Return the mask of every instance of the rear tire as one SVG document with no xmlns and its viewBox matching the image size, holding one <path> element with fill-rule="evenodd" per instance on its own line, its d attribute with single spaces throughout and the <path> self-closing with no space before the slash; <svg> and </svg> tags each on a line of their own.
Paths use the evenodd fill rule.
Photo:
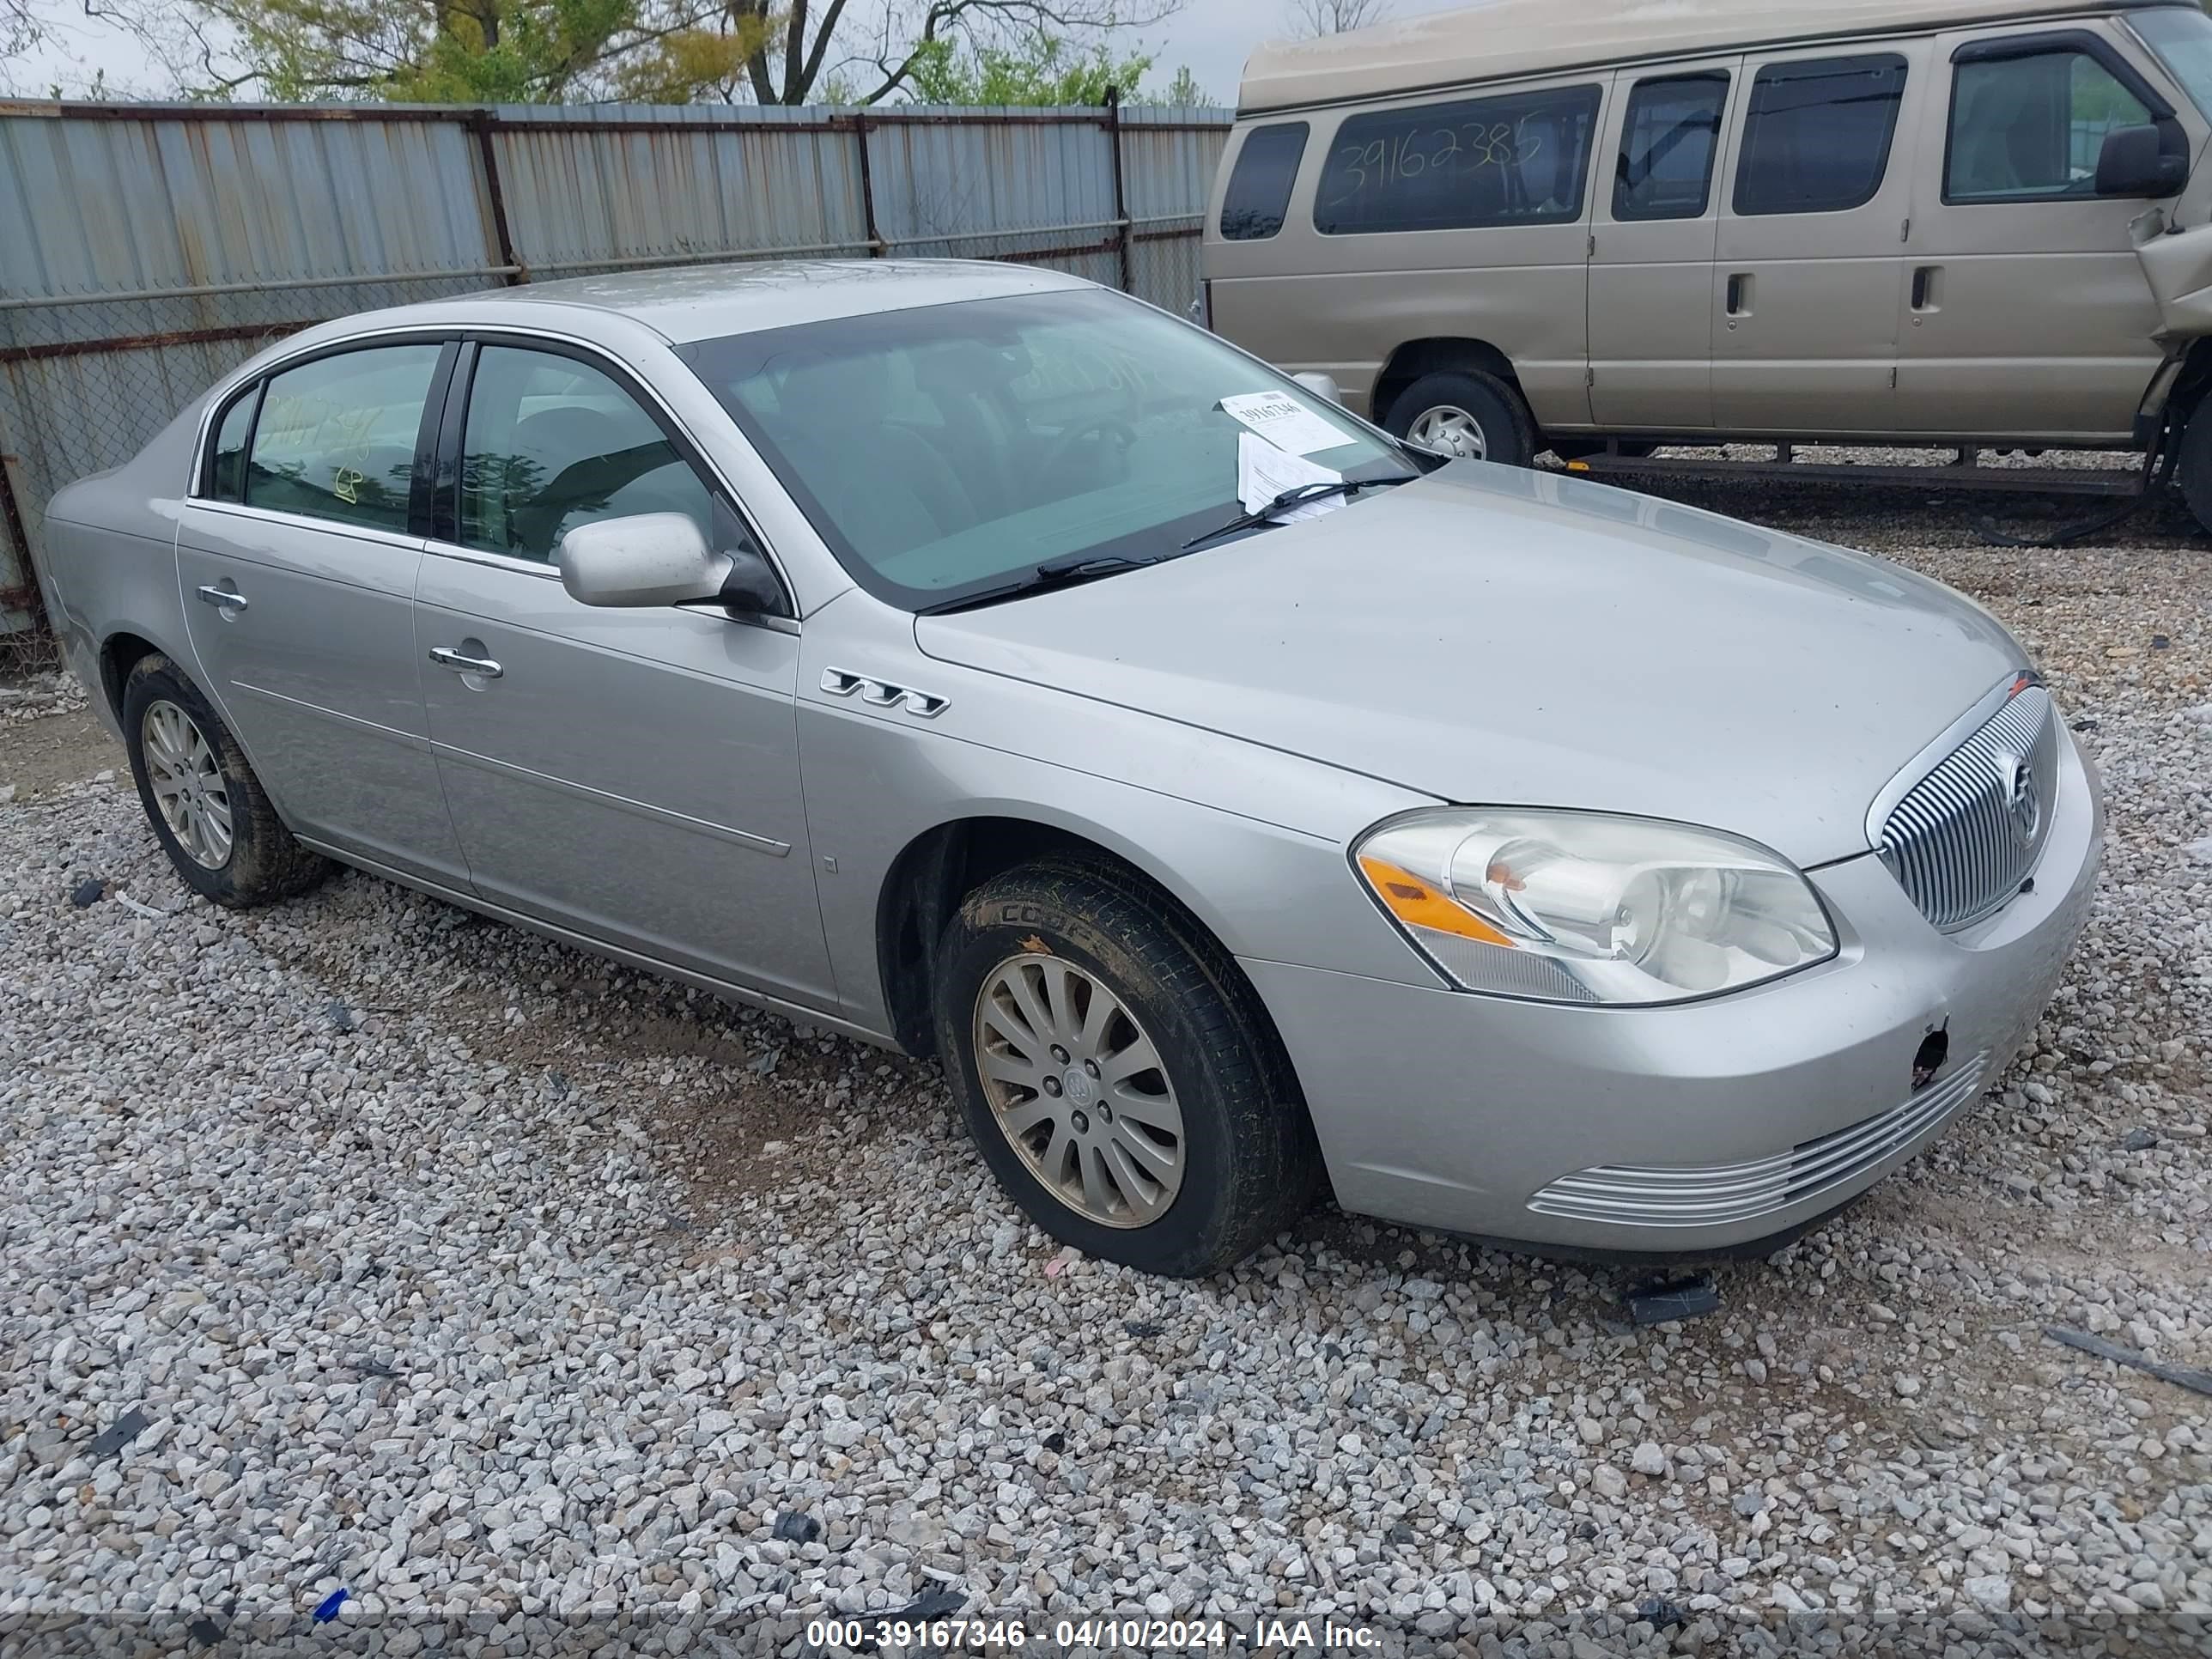
<svg viewBox="0 0 2212 1659">
<path fill-rule="evenodd" d="M 231 733 L 200 690 L 165 655 L 153 652 L 135 663 L 123 687 L 121 717 L 133 777 L 153 833 L 184 881 L 205 898 L 229 908 L 246 908 L 295 896 L 320 883 L 332 868 L 328 860 L 299 844 L 283 825 Z"/>
<path fill-rule="evenodd" d="M 1479 371 L 1444 371 L 1423 375 L 1392 402 L 1382 424 L 1394 436 L 1441 453 L 1525 468 L 1533 463 L 1538 442 L 1534 421 L 1517 390 L 1499 377 Z"/>
<path fill-rule="evenodd" d="M 1249 986 L 1217 942 L 1139 878 L 1109 864 L 1058 860 L 1024 866 L 994 877 L 968 896 L 947 926 L 937 955 L 934 1012 L 939 1050 L 975 1142 L 999 1182 L 1044 1231 L 1089 1255 L 1154 1273 L 1194 1278 L 1230 1267 L 1297 1219 L 1310 1203 L 1321 1170 L 1318 1152 L 1297 1083 Z"/>
<path fill-rule="evenodd" d="M 2186 506 L 2202 527 L 2212 532 L 2212 395 L 2199 402 L 2183 428 L 2175 477 Z"/>
</svg>

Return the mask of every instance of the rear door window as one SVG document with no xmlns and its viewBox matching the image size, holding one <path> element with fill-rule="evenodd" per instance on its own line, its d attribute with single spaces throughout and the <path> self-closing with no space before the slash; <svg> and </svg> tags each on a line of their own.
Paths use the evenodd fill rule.
<svg viewBox="0 0 2212 1659">
<path fill-rule="evenodd" d="M 2115 129 L 2148 124 L 2154 117 L 2140 99 L 2090 54 L 2077 50 L 2062 50 L 1958 63 L 1955 72 L 1946 159 L 1945 201 L 1954 203 L 1987 203 L 2094 197 L 2096 168 L 2106 137 Z"/>
<path fill-rule="evenodd" d="M 1612 216 L 1621 222 L 1700 217 L 1705 211 L 1729 82 L 1726 73 L 1641 81 L 1632 90 L 1624 122 L 1615 173 Z"/>
<path fill-rule="evenodd" d="M 270 379 L 253 429 L 243 493 L 247 505 L 386 531 L 406 532 L 416 443 L 424 407 L 442 349 L 435 341 L 359 349 L 323 357 L 279 373 Z"/>
<path fill-rule="evenodd" d="M 1298 122 L 1258 127 L 1247 134 L 1225 190 L 1220 216 L 1220 234 L 1225 240 L 1262 240 L 1274 236 L 1281 228 L 1309 134 L 1308 124 Z"/>
<path fill-rule="evenodd" d="M 1734 211 L 1741 216 L 1842 211 L 1863 206 L 1877 194 L 1886 173 L 1907 72 L 1905 59 L 1893 53 L 1771 64 L 1759 70 L 1753 83 L 1734 198 Z"/>
<path fill-rule="evenodd" d="M 1567 223 L 1578 220 L 1601 91 L 1593 83 L 1357 115 L 1345 121 L 1332 141 L 1316 192 L 1315 224 L 1325 234 Z"/>
</svg>

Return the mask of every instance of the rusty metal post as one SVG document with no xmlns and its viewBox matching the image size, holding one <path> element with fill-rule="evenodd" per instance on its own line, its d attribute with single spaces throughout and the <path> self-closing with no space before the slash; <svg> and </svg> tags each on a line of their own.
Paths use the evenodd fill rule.
<svg viewBox="0 0 2212 1659">
<path fill-rule="evenodd" d="M 470 112 L 465 122 L 476 137 L 480 166 L 484 178 L 497 264 L 503 267 L 502 280 L 507 286 L 528 282 L 528 275 L 515 257 L 506 207 L 494 133 L 496 118 L 490 108 L 480 106 Z"/>
<path fill-rule="evenodd" d="M 1103 125 L 1110 149 L 1114 212 L 1120 289 L 1125 293 L 1133 292 L 1133 278 L 1131 229 L 1127 198 L 1120 114 L 1121 95 L 1118 88 L 1109 84 L 1104 95 L 1105 115 Z"/>
<path fill-rule="evenodd" d="M 856 112 L 852 118 L 852 130 L 855 137 L 865 235 L 866 239 L 868 258 L 884 257 L 884 248 L 880 238 L 876 216 L 868 139 L 869 122 L 865 112 Z"/>
<path fill-rule="evenodd" d="M 15 547 L 26 580 L 21 588 L 0 592 L 0 603 L 21 605 L 31 616 L 34 629 L 52 631 L 51 619 L 46 615 L 42 588 L 39 580 L 33 549 L 15 489 L 12 470 L 15 456 L 0 452 L 0 527 Z"/>
</svg>

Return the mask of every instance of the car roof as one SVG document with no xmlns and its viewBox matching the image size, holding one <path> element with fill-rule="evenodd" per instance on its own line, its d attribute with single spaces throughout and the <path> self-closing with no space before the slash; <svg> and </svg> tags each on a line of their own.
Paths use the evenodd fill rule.
<svg viewBox="0 0 2212 1659">
<path fill-rule="evenodd" d="M 627 319 L 678 343 L 878 312 L 935 306 L 1003 295 L 1093 287 L 1081 279 L 1048 269 L 978 261 L 859 259 L 694 264 L 496 288 L 343 319 L 315 331 L 337 337 L 369 326 L 466 326 L 502 320 L 562 327 L 588 335 L 596 333 L 592 319 Z"/>
<path fill-rule="evenodd" d="M 2152 6 L 2192 5 L 2191 0 L 1483 0 L 1459 9 L 1414 16 L 1316 39 L 1262 43 L 1249 60 L 1240 90 L 1239 115 L 1639 60 L 1851 36 L 1872 31 L 1927 31 L 1969 24 L 2105 14 Z"/>
</svg>

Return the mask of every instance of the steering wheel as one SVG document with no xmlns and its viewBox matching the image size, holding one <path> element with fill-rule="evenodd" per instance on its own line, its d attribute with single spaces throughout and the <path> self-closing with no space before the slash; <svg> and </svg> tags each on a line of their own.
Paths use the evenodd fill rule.
<svg viewBox="0 0 2212 1659">
<path fill-rule="evenodd" d="M 1128 422 L 1115 415 L 1100 414 L 1079 418 L 1053 439 L 1042 460 L 1039 471 L 1046 477 L 1053 477 L 1078 454 L 1082 446 L 1101 437 L 1111 439 L 1116 446 L 1113 459 L 1124 462 L 1127 452 L 1137 441 L 1137 434 Z"/>
</svg>

